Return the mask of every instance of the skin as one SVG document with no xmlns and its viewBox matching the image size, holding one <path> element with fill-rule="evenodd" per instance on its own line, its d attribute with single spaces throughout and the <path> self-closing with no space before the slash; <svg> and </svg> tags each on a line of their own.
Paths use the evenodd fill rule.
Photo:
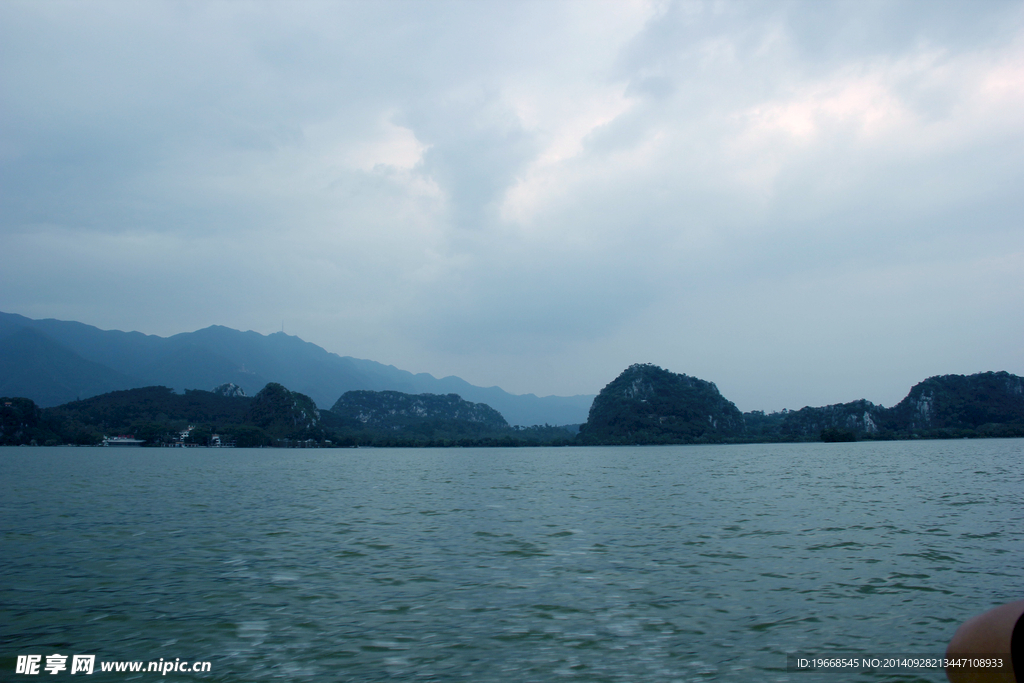
<svg viewBox="0 0 1024 683">
<path fill-rule="evenodd" d="M 1011 638 L 1015 624 L 1024 612 L 1024 599 L 997 607 L 967 621 L 958 628 L 950 642 L 946 654 L 946 658 L 968 657 L 982 655 L 1003 655 L 1005 666 L 999 669 L 983 668 L 947 667 L 946 674 L 951 683 L 1017 683 L 1010 660 Z"/>
</svg>

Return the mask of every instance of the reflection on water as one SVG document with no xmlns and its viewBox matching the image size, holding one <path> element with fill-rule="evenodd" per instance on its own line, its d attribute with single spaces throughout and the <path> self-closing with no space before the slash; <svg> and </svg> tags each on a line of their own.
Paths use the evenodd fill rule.
<svg viewBox="0 0 1024 683">
<path fill-rule="evenodd" d="M 1024 440 L 617 448 L 284 451 L 280 450 L 0 449 L 2 543 L 0 597 L 0 670 L 13 673 L 16 654 L 96 654 L 98 660 L 209 659 L 210 674 L 169 674 L 165 680 L 243 681 L 266 680 L 552 681 L 827 680 L 824 674 L 786 673 L 785 652 L 939 654 L 960 621 L 995 604 L 1021 598 L 1024 578 Z M 941 672 L 900 676 L 859 673 L 846 680 L 945 680 Z"/>
</svg>

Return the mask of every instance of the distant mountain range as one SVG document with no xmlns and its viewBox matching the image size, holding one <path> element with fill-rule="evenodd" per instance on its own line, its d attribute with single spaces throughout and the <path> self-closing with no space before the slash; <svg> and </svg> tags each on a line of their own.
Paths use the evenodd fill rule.
<svg viewBox="0 0 1024 683">
<path fill-rule="evenodd" d="M 333 405 L 330 420 L 360 417 L 361 426 L 377 429 L 424 429 L 448 437 L 454 428 L 432 425 L 444 413 L 448 421 L 464 419 L 444 411 L 470 409 L 446 396 L 452 394 L 501 414 L 490 428 L 499 429 L 502 417 L 510 425 L 582 425 L 580 443 L 690 443 L 739 441 L 851 440 L 865 438 L 886 438 L 1024 435 L 1024 379 L 1005 372 L 934 376 L 914 386 L 903 401 L 888 409 L 865 400 L 768 414 L 758 411 L 742 413 L 719 393 L 715 384 L 646 364 L 631 365 L 596 397 L 586 395 L 567 397 L 510 394 L 497 387 L 477 387 L 455 376 L 439 379 L 425 373 L 415 374 L 376 362 L 340 356 L 285 333 L 264 335 L 217 326 L 165 338 L 136 332 L 106 331 L 77 322 L 33 319 L 0 312 L 0 396 L 28 398 L 43 409 L 113 392 L 155 386 L 207 392 L 228 383 L 255 397 L 269 384 L 280 384 L 295 395 L 309 397 L 322 411 Z M 390 394 L 353 394 L 341 401 L 346 392 L 395 392 L 438 395 L 428 400 Z M 331 424 L 328 428 L 351 432 L 353 425 Z M 400 421 L 384 424 L 385 413 Z"/>
<path fill-rule="evenodd" d="M 0 312 L 0 396 L 26 397 L 45 408 L 114 391 L 157 385 L 180 391 L 188 389 L 210 390 L 228 382 L 239 386 L 251 397 L 272 381 L 306 395 L 322 408 L 332 406 L 345 392 L 357 390 L 396 391 L 412 394 L 459 394 L 464 400 L 489 405 L 513 425 L 577 424 L 586 420 L 593 395 L 561 396 L 512 395 L 498 387 L 478 387 L 452 375 L 439 379 L 425 373 L 414 374 L 385 364 L 333 354 L 316 345 L 280 332 L 268 335 L 216 326 L 168 337 L 101 329 L 78 322 L 32 319 L 19 315 Z"/>
<path fill-rule="evenodd" d="M 743 414 L 710 382 L 645 363 L 628 367 L 594 399 L 587 422 L 578 427 L 510 426 L 498 411 L 485 404 L 466 401 L 455 394 L 411 394 L 394 391 L 353 390 L 344 393 L 329 410 L 320 410 L 310 397 L 270 381 L 252 398 L 235 384 L 177 394 L 164 385 L 114 391 L 53 407 L 41 408 L 28 397 L 0 396 L 0 445 L 97 445 L 110 435 L 129 434 L 149 446 L 207 445 L 328 447 L 353 446 L 401 447 L 674 444 L 876 440 L 880 439 L 1024 437 L 1024 378 L 1004 372 L 935 376 L 916 384 L 901 402 L 889 409 L 862 399 L 848 403 L 767 414 L 758 410 Z M 31 330 L 12 335 L 17 343 L 45 351 L 25 358 L 68 373 L 69 367 L 81 370 L 77 377 L 94 378 L 94 366 L 68 366 L 66 353 L 50 347 L 53 342 Z"/>
</svg>

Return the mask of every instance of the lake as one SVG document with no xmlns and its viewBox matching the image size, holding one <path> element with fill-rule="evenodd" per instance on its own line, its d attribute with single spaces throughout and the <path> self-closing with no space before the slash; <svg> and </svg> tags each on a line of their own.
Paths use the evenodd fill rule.
<svg viewBox="0 0 1024 683">
<path fill-rule="evenodd" d="M 94 654 L 97 660 L 209 661 L 208 673 L 97 673 L 86 680 L 249 681 L 690 681 L 945 680 L 943 672 L 787 672 L 787 653 L 939 655 L 962 620 L 1024 594 L 1024 439 L 994 440 L 654 447 L 297 450 L 38 448 L 0 448 L 0 670 L 5 678 L 39 680 L 14 674 L 17 655 Z"/>
</svg>

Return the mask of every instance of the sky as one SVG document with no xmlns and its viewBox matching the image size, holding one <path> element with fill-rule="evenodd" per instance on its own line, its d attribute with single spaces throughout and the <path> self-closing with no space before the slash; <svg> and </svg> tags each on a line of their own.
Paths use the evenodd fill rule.
<svg viewBox="0 0 1024 683">
<path fill-rule="evenodd" d="M 216 324 L 267 334 L 283 330 L 334 352 L 523 394 L 595 394 L 631 363 L 646 362 L 711 381 L 743 411 L 792 409 L 864 399 L 891 406 L 928 375 L 1004 370 L 1024 375 L 1024 2 L 911 0 L 700 2 L 561 0 L 290 2 L 23 2 L 0 2 L 0 311 L 167 336 Z"/>
</svg>

